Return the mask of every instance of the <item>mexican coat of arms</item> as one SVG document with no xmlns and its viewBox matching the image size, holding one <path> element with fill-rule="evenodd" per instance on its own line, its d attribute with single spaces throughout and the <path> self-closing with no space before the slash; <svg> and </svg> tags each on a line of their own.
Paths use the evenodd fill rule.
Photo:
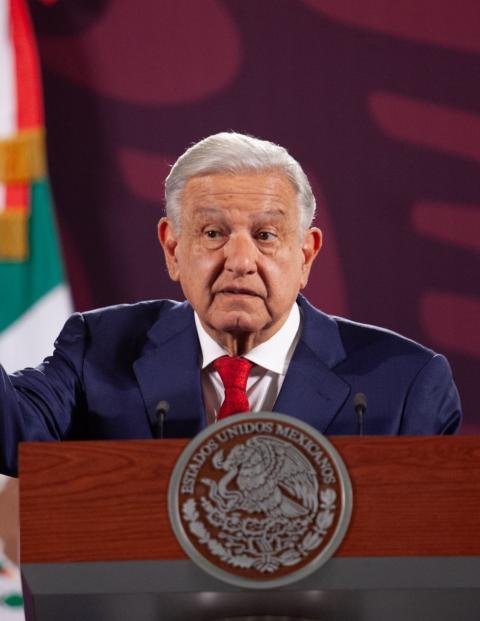
<svg viewBox="0 0 480 621">
<path fill-rule="evenodd" d="M 311 573 L 328 559 L 339 545 L 348 525 L 351 509 L 351 487 L 344 465 L 333 446 L 315 430 L 295 419 L 276 413 L 235 415 L 207 429 L 189 444 L 179 460 L 172 476 L 169 495 L 169 507 L 172 524 L 178 539 L 190 557 L 204 569 L 219 578 L 231 583 L 252 588 L 269 588 L 293 582 Z"/>
</svg>

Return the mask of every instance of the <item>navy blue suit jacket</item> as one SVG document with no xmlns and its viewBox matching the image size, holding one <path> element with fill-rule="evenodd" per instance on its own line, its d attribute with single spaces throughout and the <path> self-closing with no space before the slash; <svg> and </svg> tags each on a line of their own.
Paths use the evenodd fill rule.
<svg viewBox="0 0 480 621">
<path fill-rule="evenodd" d="M 155 424 L 155 407 L 160 400 L 169 401 L 170 409 L 165 426 L 165 437 L 192 437 L 205 426 L 199 367 L 200 350 L 191 305 L 161 300 L 112 307 L 75 315 L 68 320 L 55 344 L 55 352 L 38 367 L 8 376 L 3 370 L 0 385 L 0 470 L 13 475 L 17 469 L 17 443 L 23 440 L 151 438 Z M 303 331 L 273 410 L 300 418 L 325 434 L 356 434 L 357 426 L 352 400 L 356 392 L 363 392 L 369 397 L 364 429 L 367 434 L 431 434 L 454 433 L 460 422 L 460 403 L 448 363 L 444 357 L 389 331 L 325 315 L 300 296 L 298 300 L 303 316 Z"/>
</svg>

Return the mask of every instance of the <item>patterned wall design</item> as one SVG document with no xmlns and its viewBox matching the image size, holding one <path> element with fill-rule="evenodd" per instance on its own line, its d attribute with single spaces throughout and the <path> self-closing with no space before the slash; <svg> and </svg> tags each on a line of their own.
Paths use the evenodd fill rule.
<svg viewBox="0 0 480 621">
<path fill-rule="evenodd" d="M 162 209 L 162 182 L 170 163 L 193 141 L 218 130 L 233 129 L 271 139 L 287 147 L 304 165 L 312 181 L 319 204 L 317 224 L 325 230 L 325 245 L 306 294 L 324 310 L 395 329 L 444 353 L 450 358 L 464 403 L 466 433 L 480 430 L 475 380 L 480 375 L 480 261 L 480 80 L 480 6 L 477 0 L 406 0 L 400 3 L 389 0 L 203 0 L 105 0 L 31 1 L 44 72 L 50 170 L 71 284 L 78 309 L 148 298 L 182 296 L 167 277 L 154 229 Z"/>
</svg>

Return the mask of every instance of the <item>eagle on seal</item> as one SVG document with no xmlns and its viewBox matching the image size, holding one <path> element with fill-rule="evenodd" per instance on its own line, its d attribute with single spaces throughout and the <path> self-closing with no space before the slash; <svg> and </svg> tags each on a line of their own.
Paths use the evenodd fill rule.
<svg viewBox="0 0 480 621">
<path fill-rule="evenodd" d="M 204 480 L 210 487 L 210 498 L 220 504 L 225 511 L 242 510 L 248 513 L 263 513 L 270 517 L 296 518 L 316 513 L 318 508 L 318 485 L 316 473 L 313 467 L 298 449 L 290 443 L 267 436 L 259 435 L 248 439 L 245 443 L 235 446 L 225 459 L 222 450 L 217 452 L 211 460 L 215 468 L 226 471 L 218 483 L 209 480 Z"/>
</svg>

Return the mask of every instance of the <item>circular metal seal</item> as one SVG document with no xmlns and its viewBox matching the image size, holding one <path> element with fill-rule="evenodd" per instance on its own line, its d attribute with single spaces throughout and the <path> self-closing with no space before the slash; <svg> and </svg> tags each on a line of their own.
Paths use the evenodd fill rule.
<svg viewBox="0 0 480 621">
<path fill-rule="evenodd" d="M 337 451 L 325 437 L 304 422 L 279 413 L 261 412 L 234 415 L 205 429 L 186 447 L 177 462 L 170 481 L 168 503 L 171 523 L 179 543 L 194 562 L 213 576 L 236 586 L 250 588 L 274 588 L 295 582 L 307 576 L 327 561 L 339 546 L 347 530 L 352 511 L 352 493 L 350 480 L 345 466 Z"/>
</svg>

